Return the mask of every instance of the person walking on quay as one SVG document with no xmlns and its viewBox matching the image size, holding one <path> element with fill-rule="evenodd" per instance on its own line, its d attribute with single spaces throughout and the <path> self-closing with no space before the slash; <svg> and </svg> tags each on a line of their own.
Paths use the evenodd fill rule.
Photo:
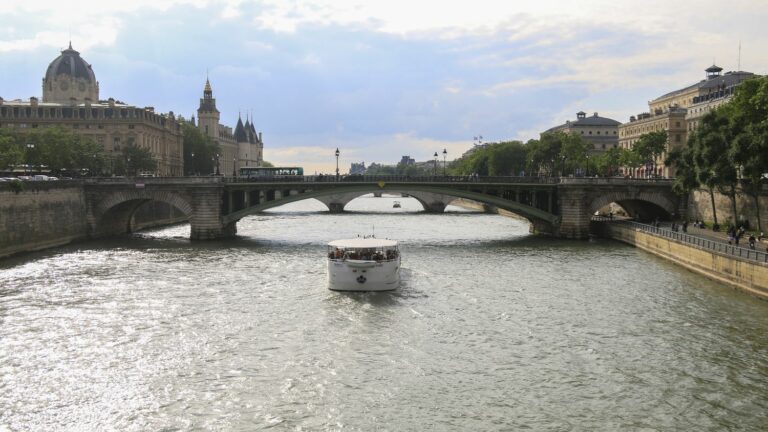
<svg viewBox="0 0 768 432">
<path fill-rule="evenodd" d="M 683 233 L 687 233 L 687 230 L 688 222 L 686 219 L 682 224 L 682 231 Z"/>
<path fill-rule="evenodd" d="M 749 248 L 753 250 L 755 249 L 756 239 L 754 235 L 750 235 L 749 239 L 748 240 L 749 244 Z"/>
</svg>

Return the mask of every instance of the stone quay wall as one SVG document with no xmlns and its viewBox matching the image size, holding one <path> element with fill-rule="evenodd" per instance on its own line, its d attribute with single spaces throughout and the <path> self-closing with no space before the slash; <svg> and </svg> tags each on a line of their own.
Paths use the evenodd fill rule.
<svg viewBox="0 0 768 432">
<path fill-rule="evenodd" d="M 63 245 L 76 241 L 88 239 L 90 234 L 86 214 L 86 200 L 84 190 L 81 183 L 77 181 L 63 181 L 51 182 L 42 181 L 38 182 L 23 182 L 23 190 L 16 192 L 10 183 L 0 183 L 0 258 L 26 252 L 30 252 Z M 183 213 L 174 207 L 162 202 L 149 202 L 138 209 L 132 220 L 132 227 L 137 230 L 184 222 L 188 219 Z"/>
<path fill-rule="evenodd" d="M 15 192 L 9 183 L 0 183 L 0 257 L 63 245 L 74 241 L 87 238 L 86 207 L 84 190 L 78 182 L 44 182 L 23 182 L 23 191 Z"/>
<path fill-rule="evenodd" d="M 751 228 L 757 229 L 757 215 L 755 209 L 753 198 L 745 194 L 737 195 L 736 206 L 738 214 L 738 218 L 734 218 L 730 198 L 715 191 L 715 205 L 718 221 L 720 225 L 724 226 L 729 222 L 748 220 Z M 702 220 L 710 222 L 714 221 L 710 194 L 708 190 L 699 189 L 689 193 L 687 217 L 691 220 Z M 764 229 L 768 229 L 768 192 L 764 189 L 762 194 L 759 199 L 761 220 Z"/>
<path fill-rule="evenodd" d="M 610 223 L 601 223 L 603 235 L 629 244 L 666 259 L 699 274 L 762 298 L 768 300 L 768 263 L 745 259 L 730 255 L 702 248 L 640 230 L 629 225 Z"/>
</svg>

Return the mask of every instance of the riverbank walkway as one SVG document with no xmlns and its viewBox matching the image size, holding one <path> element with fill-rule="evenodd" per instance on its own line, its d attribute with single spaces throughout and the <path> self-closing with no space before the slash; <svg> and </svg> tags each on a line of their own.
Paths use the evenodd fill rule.
<svg viewBox="0 0 768 432">
<path fill-rule="evenodd" d="M 670 222 L 665 222 L 657 227 L 652 224 L 642 223 L 629 219 L 599 217 L 592 220 L 603 223 L 620 224 L 649 233 L 703 249 L 737 258 L 764 263 L 768 263 L 768 251 L 765 241 L 758 242 L 755 249 L 750 249 L 744 239 L 740 245 L 728 244 L 727 233 L 714 231 L 703 228 L 695 228 L 689 225 L 686 233 L 679 229 L 673 232 Z"/>
</svg>

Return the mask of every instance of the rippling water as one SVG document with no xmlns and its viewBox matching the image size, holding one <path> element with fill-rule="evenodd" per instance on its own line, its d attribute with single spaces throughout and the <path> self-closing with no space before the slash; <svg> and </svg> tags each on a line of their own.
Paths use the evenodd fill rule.
<svg viewBox="0 0 768 432">
<path fill-rule="evenodd" d="M 764 430 L 768 424 L 768 303 L 735 291 L 620 243 L 563 241 L 528 236 L 527 225 L 511 218 L 460 211 L 442 215 L 418 214 L 416 201 L 399 197 L 404 209 L 392 209 L 392 198 L 363 197 L 350 203 L 351 214 L 329 215 L 319 203 L 308 200 L 239 222 L 239 239 L 225 242 L 188 242 L 188 225 L 118 239 L 84 243 L 0 261 L 0 431 L 11 430 L 349 430 Z M 344 294 L 327 290 L 324 257 L 326 241 L 373 232 L 403 242 L 403 286 L 397 292 Z"/>
</svg>

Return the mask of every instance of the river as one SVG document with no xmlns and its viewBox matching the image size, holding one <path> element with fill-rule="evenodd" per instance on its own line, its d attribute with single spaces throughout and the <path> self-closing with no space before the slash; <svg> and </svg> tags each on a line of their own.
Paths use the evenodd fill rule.
<svg viewBox="0 0 768 432">
<path fill-rule="evenodd" d="M 238 239 L 218 242 L 189 242 L 187 225 L 140 233 L 129 237 L 80 243 L 0 261 L 0 431 L 105 430 L 350 430 L 354 431 L 629 430 L 764 430 L 768 424 L 768 303 L 706 279 L 644 252 L 613 241 L 567 241 L 531 236 L 523 221 L 449 207 L 447 214 L 422 214 L 413 198 L 363 197 L 348 204 L 348 214 L 328 214 L 316 200 L 296 203 L 238 222 Z M 391 293 L 338 293 L 326 289 L 325 242 L 370 233 L 401 241 L 403 287 Z M 393 198 L 402 202 L 402 209 L 392 209 Z"/>
</svg>

